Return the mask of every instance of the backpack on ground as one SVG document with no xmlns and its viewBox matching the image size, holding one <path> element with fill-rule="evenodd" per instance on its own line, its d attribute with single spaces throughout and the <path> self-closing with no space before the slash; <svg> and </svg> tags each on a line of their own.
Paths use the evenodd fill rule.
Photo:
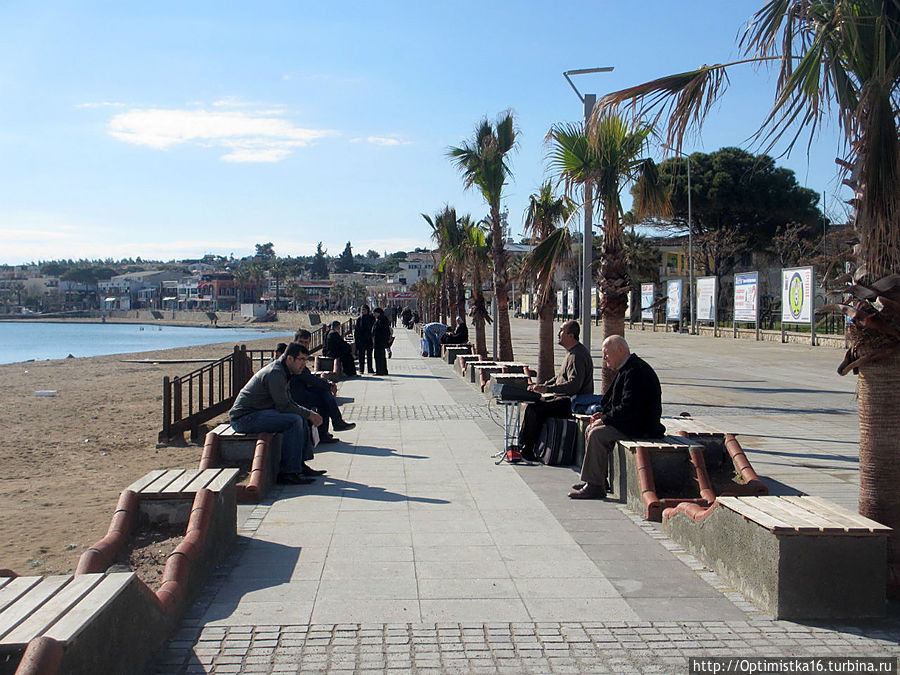
<svg viewBox="0 0 900 675">
<path fill-rule="evenodd" d="M 561 465 L 565 466 L 573 464 L 575 460 L 575 449 L 578 430 L 575 420 L 560 418 L 548 418 L 542 427 L 534 453 L 543 464 L 554 466 Z"/>
</svg>

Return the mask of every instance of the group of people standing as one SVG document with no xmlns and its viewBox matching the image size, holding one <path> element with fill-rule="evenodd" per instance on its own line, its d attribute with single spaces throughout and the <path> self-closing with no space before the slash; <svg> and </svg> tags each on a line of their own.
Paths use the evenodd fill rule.
<svg viewBox="0 0 900 675">
<path fill-rule="evenodd" d="M 391 324 L 381 307 L 376 307 L 371 313 L 368 305 L 363 305 L 354 326 L 354 343 L 356 347 L 360 374 L 365 374 L 367 366 L 369 372 L 378 375 L 388 375 L 387 359 L 390 355 L 390 350 L 393 340 L 393 333 Z"/>
</svg>

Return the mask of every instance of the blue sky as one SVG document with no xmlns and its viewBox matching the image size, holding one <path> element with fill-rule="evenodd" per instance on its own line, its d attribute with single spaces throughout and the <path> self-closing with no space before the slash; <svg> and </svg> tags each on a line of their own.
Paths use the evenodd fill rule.
<svg viewBox="0 0 900 675">
<path fill-rule="evenodd" d="M 215 254 L 242 256 L 254 253 L 254 244 L 272 241 L 279 255 L 309 255 L 319 240 L 334 255 L 350 240 L 355 252 L 405 250 L 429 243 L 430 230 L 419 214 L 435 212 L 447 203 L 480 219 L 487 211 L 478 193 L 465 190 L 445 151 L 472 135 L 477 120 L 512 108 L 520 134 L 505 202 L 514 235 L 518 235 L 528 198 L 547 176 L 543 138 L 552 123 L 578 120 L 582 106 L 561 73 L 570 69 L 614 65 L 614 72 L 574 77 L 580 91 L 601 94 L 667 74 L 738 57 L 734 37 L 762 0 L 635 0 L 631 2 L 341 2 L 143 2 L 6 1 L 0 9 L 0 85 L 5 96 L 0 118 L 0 264 L 63 258 L 145 257 L 164 260 Z M 685 144 L 685 150 L 713 151 L 725 145 L 745 146 L 771 104 L 774 74 L 746 69 L 732 73 L 730 93 L 711 116 L 701 137 Z M 780 163 L 796 171 L 800 183 L 827 194 L 826 210 L 838 217 L 837 134 L 833 128 L 818 136 L 808 156 L 805 142 Z"/>
</svg>

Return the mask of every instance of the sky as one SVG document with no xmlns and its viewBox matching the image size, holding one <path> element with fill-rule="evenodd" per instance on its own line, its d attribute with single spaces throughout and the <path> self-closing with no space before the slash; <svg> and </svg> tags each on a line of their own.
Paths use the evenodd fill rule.
<svg viewBox="0 0 900 675">
<path fill-rule="evenodd" d="M 513 110 L 519 143 L 511 158 L 513 174 L 503 198 L 513 236 L 519 236 L 528 199 L 549 176 L 544 137 L 553 124 L 580 120 L 583 106 L 561 73 L 567 70 L 613 65 L 615 71 L 572 77 L 581 92 L 599 95 L 665 75 L 740 57 L 735 38 L 763 0 L 492 1 L 272 2 L 190 1 L 145 3 L 42 0 L 4 0 L 0 10 L 0 222 L 0 265 L 64 258 L 184 259 L 211 254 L 239 257 L 253 254 L 257 243 L 272 242 L 278 255 L 312 255 L 318 241 L 334 256 L 350 241 L 355 253 L 399 251 L 430 245 L 431 230 L 420 214 L 433 214 L 448 204 L 480 220 L 488 211 L 478 191 L 466 190 L 446 151 L 472 137 L 477 122 Z M 711 152 L 729 144 L 759 152 L 750 139 L 771 106 L 775 74 L 746 67 L 732 72 L 730 89 L 699 135 L 685 142 L 684 151 Z M 844 198 L 834 158 L 840 154 L 837 129 L 831 127 L 778 162 L 796 172 L 799 183 L 825 195 L 826 213 L 839 218 Z"/>
</svg>

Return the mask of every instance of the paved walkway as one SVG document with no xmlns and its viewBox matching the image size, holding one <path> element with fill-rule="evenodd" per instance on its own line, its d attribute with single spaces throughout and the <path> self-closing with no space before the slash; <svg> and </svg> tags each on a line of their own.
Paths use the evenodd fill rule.
<svg viewBox="0 0 900 675">
<path fill-rule="evenodd" d="M 359 425 L 338 444 L 324 447 L 313 463 L 329 472 L 313 486 L 280 488 L 265 505 L 240 508 L 240 543 L 188 615 L 156 667 L 159 673 L 380 672 L 687 672 L 688 656 L 847 656 L 900 654 L 900 625 L 895 608 L 890 620 L 851 626 L 817 626 L 770 620 L 668 539 L 657 524 L 645 523 L 616 502 L 573 502 L 564 496 L 577 474 L 572 468 L 497 465 L 492 457 L 502 446 L 502 411 L 440 360 L 420 358 L 416 334 L 399 329 L 388 377 L 362 377 L 341 384 L 345 416 Z M 627 336 L 634 349 L 656 366 L 662 380 L 667 415 L 687 411 L 721 429 L 738 434 L 752 462 L 776 494 L 802 490 L 854 506 L 857 457 L 853 381 L 830 375 L 840 358 L 839 351 L 635 331 Z M 535 322 L 513 321 L 518 360 L 536 364 Z M 599 337 L 592 350 L 599 357 Z"/>
</svg>

